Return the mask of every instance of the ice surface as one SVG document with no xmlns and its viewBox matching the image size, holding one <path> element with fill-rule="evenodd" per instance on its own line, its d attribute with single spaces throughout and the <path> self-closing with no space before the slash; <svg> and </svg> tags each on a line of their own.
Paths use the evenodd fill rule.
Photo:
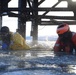
<svg viewBox="0 0 76 75">
<path fill-rule="evenodd" d="M 49 46 L 51 45 L 51 43 L 48 45 L 49 44 L 45 45 L 44 43 L 44 45 L 41 43 L 42 45 L 41 47 L 40 44 L 39 44 L 35 46 L 33 44 L 33 48 L 30 50 L 25 50 L 27 51 L 22 50 L 18 51 L 9 51 L 11 50 L 7 51 L 4 51 L 0 50 L 0 75 L 76 75 L 76 56 L 74 55 L 65 55 L 55 56 L 52 50 Z M 42 46 L 46 46 L 46 49 L 45 47 L 43 48 Z M 40 48 L 38 47 L 40 46 Z"/>
</svg>

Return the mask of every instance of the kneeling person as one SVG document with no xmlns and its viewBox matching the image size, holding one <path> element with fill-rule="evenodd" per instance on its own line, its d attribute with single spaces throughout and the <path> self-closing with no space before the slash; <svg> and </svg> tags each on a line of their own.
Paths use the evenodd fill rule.
<svg viewBox="0 0 76 75">
<path fill-rule="evenodd" d="M 57 30 L 58 38 L 54 46 L 54 51 L 55 53 L 60 52 L 64 52 L 68 54 L 72 54 L 74 49 L 76 54 L 76 33 L 71 31 L 70 30 L 69 25 L 65 23 L 62 24 L 57 27 Z"/>
<path fill-rule="evenodd" d="M 17 32 L 13 33 L 14 32 L 10 32 L 9 28 L 7 26 L 3 26 L 1 29 L 1 37 L 2 43 L 2 47 L 3 51 L 5 49 L 17 50 L 21 50 L 30 49 L 30 48 L 26 43 L 24 38 Z"/>
</svg>

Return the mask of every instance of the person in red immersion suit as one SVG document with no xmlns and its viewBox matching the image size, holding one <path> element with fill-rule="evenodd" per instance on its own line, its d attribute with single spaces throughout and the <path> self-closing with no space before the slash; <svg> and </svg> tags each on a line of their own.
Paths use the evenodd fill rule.
<svg viewBox="0 0 76 75">
<path fill-rule="evenodd" d="M 58 38 L 54 46 L 54 53 L 63 52 L 68 54 L 72 54 L 74 50 L 76 54 L 76 33 L 71 31 L 70 32 L 70 28 L 68 24 L 64 23 L 60 25 L 57 27 L 57 30 Z"/>
</svg>

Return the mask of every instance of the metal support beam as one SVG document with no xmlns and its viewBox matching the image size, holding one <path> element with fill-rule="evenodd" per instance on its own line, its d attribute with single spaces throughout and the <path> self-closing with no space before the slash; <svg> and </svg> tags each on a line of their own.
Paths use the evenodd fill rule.
<svg viewBox="0 0 76 75">
<path fill-rule="evenodd" d="M 0 16 L 0 30 L 2 26 L 2 16 Z"/>
<path fill-rule="evenodd" d="M 33 20 L 32 22 L 32 26 L 33 32 L 32 30 L 33 41 L 37 41 L 38 39 L 38 24 L 36 20 Z"/>
<path fill-rule="evenodd" d="M 20 21 L 19 19 L 21 18 L 18 18 L 18 27 L 17 31 L 24 37 L 25 40 L 26 38 L 26 23 L 22 23 L 21 19 Z"/>
<path fill-rule="evenodd" d="M 19 11 L 19 14 L 22 15 L 18 17 L 18 26 L 19 32 L 25 39 L 26 35 L 26 18 L 25 20 L 26 16 L 26 12 L 24 12 Z M 23 9 L 21 10 L 24 11 L 26 8 L 26 0 L 19 0 L 19 9 Z"/>
<path fill-rule="evenodd" d="M 33 11 L 33 14 L 34 18 L 32 20 L 33 34 L 33 39 L 34 41 L 38 40 L 38 21 L 37 23 L 38 15 L 38 11 Z M 33 0 L 33 6 L 31 6 L 35 9 L 38 9 L 38 0 Z"/>
</svg>

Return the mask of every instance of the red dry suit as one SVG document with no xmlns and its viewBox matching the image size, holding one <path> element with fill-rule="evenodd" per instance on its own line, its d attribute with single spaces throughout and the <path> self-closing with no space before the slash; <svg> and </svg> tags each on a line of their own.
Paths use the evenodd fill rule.
<svg viewBox="0 0 76 75">
<path fill-rule="evenodd" d="M 60 38 L 58 38 L 54 46 L 54 52 L 62 52 L 60 51 L 68 53 L 72 53 L 73 49 L 75 49 L 76 51 L 76 33 L 74 32 L 72 32 L 72 34 L 71 41 L 66 43 L 62 43 L 64 42 L 60 41 Z"/>
</svg>

